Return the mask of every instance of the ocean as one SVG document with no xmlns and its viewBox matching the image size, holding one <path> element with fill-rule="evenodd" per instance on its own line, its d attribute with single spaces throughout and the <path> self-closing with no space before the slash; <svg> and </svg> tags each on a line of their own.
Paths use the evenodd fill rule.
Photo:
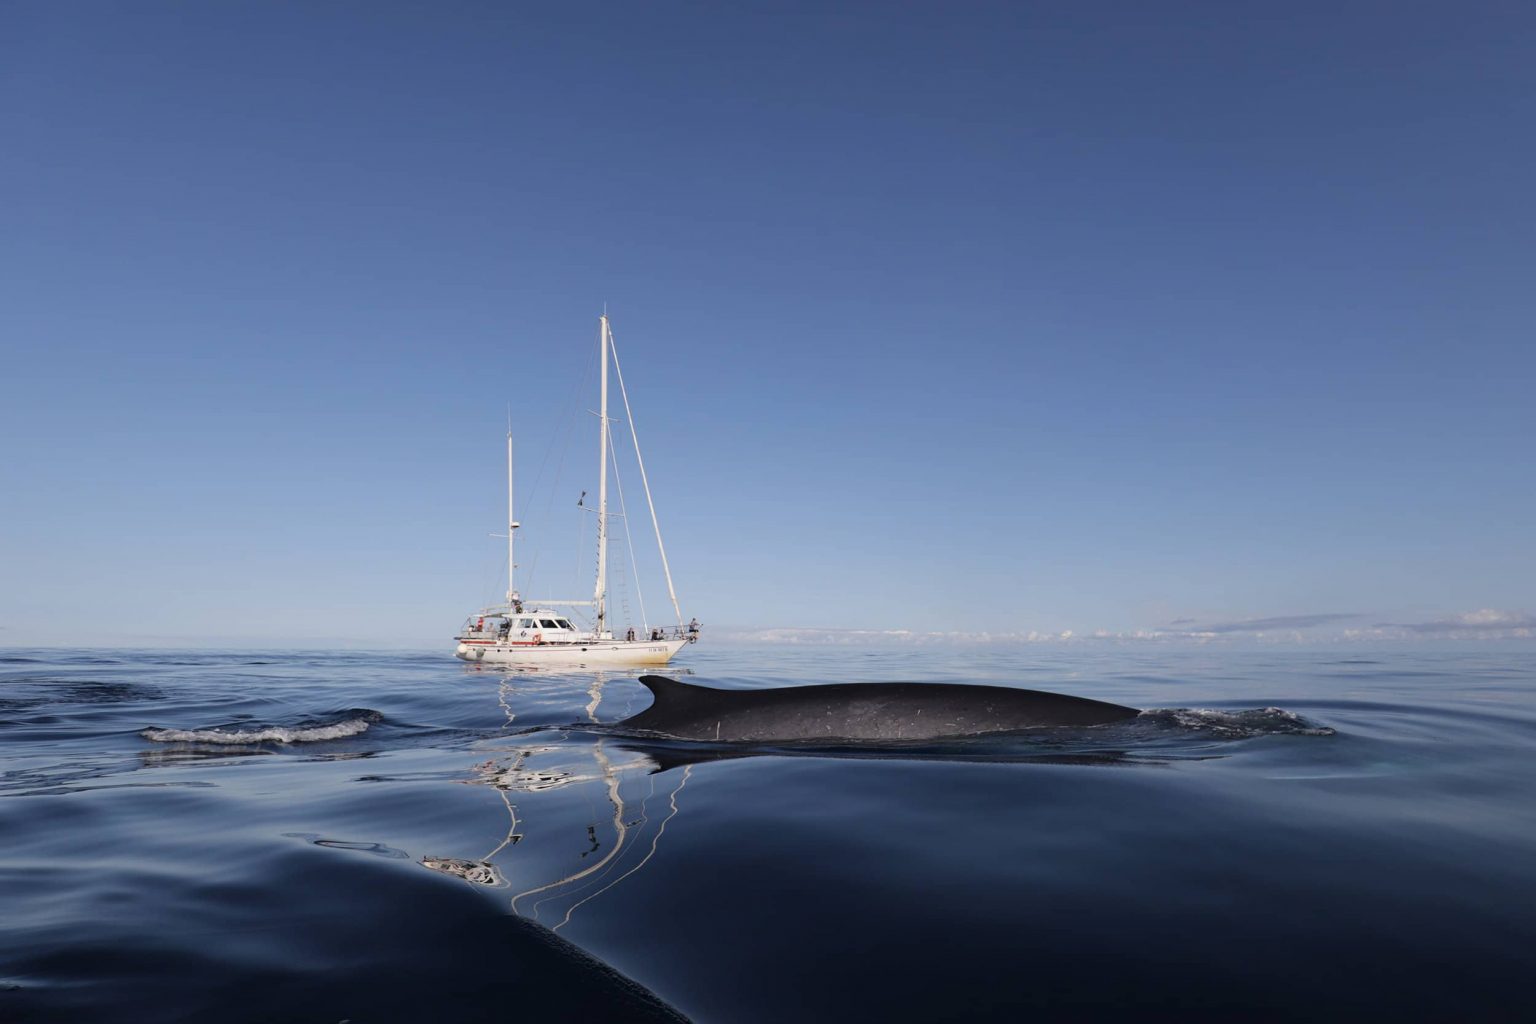
<svg viewBox="0 0 1536 1024">
<path fill-rule="evenodd" d="M 1536 932 L 1536 649 L 1176 646 L 712 646 L 707 634 L 665 673 L 722 688 L 891 680 L 992 683 L 1058 691 L 1154 710 L 1126 724 L 884 748 L 725 748 L 636 739 L 610 727 L 651 700 L 630 672 L 509 672 L 465 666 L 446 654 L 0 650 L 0 1022 L 679 1020 L 734 1022 L 1164 1018 L 1184 1020 L 1527 1020 Z"/>
</svg>

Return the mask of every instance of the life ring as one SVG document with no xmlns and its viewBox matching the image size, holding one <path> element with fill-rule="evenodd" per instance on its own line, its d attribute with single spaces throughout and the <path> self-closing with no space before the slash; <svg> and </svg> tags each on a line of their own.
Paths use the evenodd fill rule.
<svg viewBox="0 0 1536 1024">
<path fill-rule="evenodd" d="M 532 641 L 536 644 L 542 644 L 544 641 L 541 633 L 535 633 Z"/>
</svg>

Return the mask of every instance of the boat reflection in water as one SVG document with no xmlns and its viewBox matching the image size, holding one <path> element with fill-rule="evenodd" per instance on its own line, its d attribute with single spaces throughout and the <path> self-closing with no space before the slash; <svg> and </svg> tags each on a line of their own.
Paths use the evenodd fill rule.
<svg viewBox="0 0 1536 1024">
<path fill-rule="evenodd" d="M 654 818 L 650 809 L 657 794 L 656 774 L 662 767 L 642 751 L 625 749 L 614 737 L 597 735 L 584 744 L 536 742 L 518 748 L 510 756 L 493 758 L 475 765 L 472 783 L 492 787 L 506 808 L 508 824 L 504 838 L 479 858 L 422 857 L 422 865 L 484 887 L 519 890 L 510 899 L 512 912 L 539 921 L 546 904 L 569 901 L 553 930 L 568 924 L 577 909 L 634 875 L 655 856 L 669 821 L 679 812 L 678 798 L 692 773 L 687 765 L 665 793 L 665 812 Z M 519 851 L 520 864 L 505 863 L 510 849 L 524 843 L 528 817 L 547 823 L 537 831 L 545 849 Z M 526 676 L 503 679 L 497 696 L 509 724 L 516 720 L 515 697 Z M 586 719 L 596 725 L 606 679 L 598 674 L 587 691 Z M 571 820 L 570 810 L 592 808 L 595 792 L 601 792 L 609 813 L 593 821 Z M 572 864 L 569 844 L 560 853 L 547 849 L 551 842 L 560 843 L 583 827 L 585 843 Z M 644 785 L 642 796 L 629 791 Z M 573 800 L 579 789 L 590 791 Z"/>
</svg>

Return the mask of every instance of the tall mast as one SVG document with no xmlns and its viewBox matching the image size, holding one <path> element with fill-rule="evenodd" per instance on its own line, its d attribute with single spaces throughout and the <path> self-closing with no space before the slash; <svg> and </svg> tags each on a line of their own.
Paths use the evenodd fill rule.
<svg viewBox="0 0 1536 1024">
<path fill-rule="evenodd" d="M 594 601 L 596 608 L 596 630 L 600 637 L 606 629 L 607 474 L 608 452 L 608 391 L 609 323 L 605 312 L 600 318 L 600 350 L 601 374 L 599 419 L 600 423 L 600 469 L 598 518 L 597 522 L 598 556 L 597 577 Z"/>
<path fill-rule="evenodd" d="M 509 423 L 507 438 L 507 473 L 508 495 L 508 581 L 507 602 L 509 606 L 514 606 L 519 599 L 515 584 L 514 536 L 519 524 L 515 519 L 513 497 L 513 438 Z"/>
</svg>

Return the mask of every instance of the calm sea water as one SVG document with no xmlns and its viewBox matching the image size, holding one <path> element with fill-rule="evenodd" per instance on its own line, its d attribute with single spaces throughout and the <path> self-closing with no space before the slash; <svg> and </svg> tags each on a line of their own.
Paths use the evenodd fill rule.
<svg viewBox="0 0 1536 1024">
<path fill-rule="evenodd" d="M 505 673 L 464 667 L 445 655 L 0 651 L 0 1021 L 403 1021 L 676 1019 L 727 1022 L 1152 1017 L 1188 1019 L 1527 1019 L 1536 922 L 1536 652 L 1300 651 L 1179 648 L 753 650 L 702 643 L 672 668 L 696 682 L 735 687 L 893 679 L 1018 684 L 1164 710 L 1121 726 L 879 751 L 712 750 L 641 742 L 595 728 L 647 707 L 649 696 L 628 673 Z"/>
</svg>

